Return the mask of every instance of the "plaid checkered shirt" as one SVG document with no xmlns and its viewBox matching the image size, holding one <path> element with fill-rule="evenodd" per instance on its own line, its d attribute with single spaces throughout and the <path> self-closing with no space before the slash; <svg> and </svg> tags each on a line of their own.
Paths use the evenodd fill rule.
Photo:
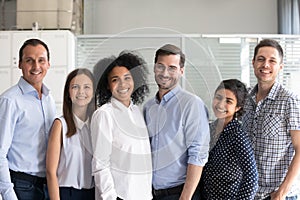
<svg viewBox="0 0 300 200">
<path fill-rule="evenodd" d="M 262 199 L 268 196 L 272 192 L 278 189 L 285 177 L 294 154 L 294 150 L 291 139 L 290 130 L 300 130 L 300 100 L 296 95 L 286 89 L 279 83 L 275 83 L 272 87 L 267 97 L 257 103 L 256 102 L 257 85 L 251 90 L 245 104 L 244 108 L 245 112 L 243 116 L 243 128 L 245 132 L 249 134 L 253 145 L 259 177 L 259 188 L 255 199 Z M 289 192 L 287 196 L 293 196 L 299 192 L 299 183 L 295 183 Z"/>
</svg>

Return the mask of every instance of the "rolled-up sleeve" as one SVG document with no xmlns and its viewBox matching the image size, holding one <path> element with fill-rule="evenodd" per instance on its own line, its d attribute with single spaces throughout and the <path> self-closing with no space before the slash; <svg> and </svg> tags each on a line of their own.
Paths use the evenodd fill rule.
<svg viewBox="0 0 300 200">
<path fill-rule="evenodd" d="M 196 99 L 188 102 L 187 108 L 184 114 L 187 115 L 184 117 L 185 121 L 184 131 L 186 139 L 186 143 L 188 152 L 188 163 L 199 166 L 204 166 L 208 159 L 208 155 L 210 138 L 208 115 L 207 109 L 204 104 L 200 99 Z"/>
</svg>

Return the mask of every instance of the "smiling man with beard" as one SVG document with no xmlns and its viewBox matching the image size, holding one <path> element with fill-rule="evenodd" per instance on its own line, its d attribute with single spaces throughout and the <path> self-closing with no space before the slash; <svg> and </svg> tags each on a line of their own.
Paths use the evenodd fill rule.
<svg viewBox="0 0 300 200">
<path fill-rule="evenodd" d="M 154 200 L 162 200 L 166 199 L 171 200 L 199 199 L 199 191 L 196 189 L 202 172 L 203 167 L 207 161 L 209 146 L 209 134 L 208 115 L 207 110 L 202 100 L 198 97 L 182 89 L 179 85 L 179 81 L 184 72 L 184 68 L 185 56 L 179 48 L 171 44 L 167 44 L 156 51 L 154 71 L 156 82 L 158 86 L 158 91 L 155 97 L 148 101 L 144 107 L 144 115 L 150 137 L 152 155 L 153 171 L 153 178 L 152 182 L 153 188 L 153 196 Z"/>
<path fill-rule="evenodd" d="M 3 200 L 29 199 L 36 200 L 43 200 L 46 194 L 44 190 L 46 182 L 46 154 L 48 135 L 55 116 L 55 103 L 47 87 L 43 84 L 43 80 L 50 66 L 49 61 L 49 51 L 47 45 L 43 42 L 37 39 L 28 39 L 22 46 L 19 51 L 19 67 L 22 71 L 23 76 L 19 80 L 17 84 L 6 91 L 0 96 L 0 124 L 1 128 L 0 133 L 0 190 Z"/>
</svg>

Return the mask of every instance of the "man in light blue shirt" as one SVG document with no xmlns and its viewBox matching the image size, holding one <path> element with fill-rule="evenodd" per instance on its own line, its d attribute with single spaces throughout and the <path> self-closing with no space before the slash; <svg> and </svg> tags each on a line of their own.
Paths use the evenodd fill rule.
<svg viewBox="0 0 300 200">
<path fill-rule="evenodd" d="M 3 200 L 28 199 L 39 200 L 45 199 L 44 186 L 46 183 L 45 164 L 48 135 L 55 116 L 55 104 L 53 99 L 49 92 L 49 89 L 43 84 L 43 80 L 50 66 L 49 61 L 49 51 L 47 45 L 43 42 L 37 39 L 30 39 L 25 41 L 19 52 L 19 67 L 22 71 L 22 76 L 17 84 L 6 91 L 0 97 L 0 190 Z"/>
<path fill-rule="evenodd" d="M 167 44 L 156 51 L 154 71 L 155 79 L 159 89 L 155 97 L 147 102 L 144 107 L 144 115 L 150 136 L 153 168 L 153 194 L 154 200 L 158 200 L 199 199 L 199 192 L 196 188 L 200 179 L 203 167 L 207 161 L 208 157 L 209 143 L 210 138 L 209 129 L 208 114 L 205 106 L 202 100 L 198 97 L 182 89 L 178 83 L 184 71 L 185 56 L 179 48 L 173 45 Z"/>
</svg>

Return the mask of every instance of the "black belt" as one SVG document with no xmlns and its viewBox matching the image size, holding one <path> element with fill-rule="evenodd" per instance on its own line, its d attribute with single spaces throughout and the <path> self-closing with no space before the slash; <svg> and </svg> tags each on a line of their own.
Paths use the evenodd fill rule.
<svg viewBox="0 0 300 200">
<path fill-rule="evenodd" d="M 47 183 L 46 178 L 44 178 L 28 174 L 27 174 L 23 172 L 18 172 L 11 170 L 10 169 L 10 174 L 12 178 L 20 179 L 23 180 L 28 181 L 35 185 L 42 185 Z"/>
<path fill-rule="evenodd" d="M 156 190 L 154 189 L 152 190 L 153 196 L 165 196 L 177 194 L 181 194 L 182 190 L 183 190 L 184 184 L 170 188 Z"/>
</svg>

